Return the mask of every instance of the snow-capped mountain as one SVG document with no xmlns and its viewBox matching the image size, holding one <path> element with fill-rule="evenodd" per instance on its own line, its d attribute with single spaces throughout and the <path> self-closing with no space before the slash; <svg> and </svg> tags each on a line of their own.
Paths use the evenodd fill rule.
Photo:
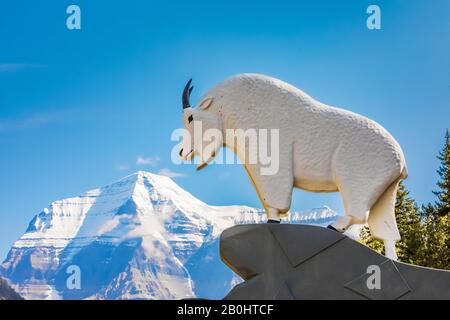
<svg viewBox="0 0 450 320">
<path fill-rule="evenodd" d="M 23 298 L 14 291 L 9 285 L 5 279 L 0 278 L 0 300 L 23 300 Z"/>
<path fill-rule="evenodd" d="M 194 297 L 211 298 L 221 298 L 239 281 L 238 277 L 219 260 L 218 237 L 223 230 L 237 223 L 255 223 L 266 221 L 262 210 L 244 206 L 209 206 L 188 193 L 167 177 L 140 171 L 110 185 L 89 191 L 78 197 L 56 201 L 33 218 L 23 236 L 15 242 L 0 269 L 0 274 L 7 279 L 22 296 L 29 299 L 176 299 Z M 291 222 L 322 224 L 327 224 L 336 218 L 336 213 L 324 206 L 307 213 L 293 213 L 290 217 Z"/>
</svg>

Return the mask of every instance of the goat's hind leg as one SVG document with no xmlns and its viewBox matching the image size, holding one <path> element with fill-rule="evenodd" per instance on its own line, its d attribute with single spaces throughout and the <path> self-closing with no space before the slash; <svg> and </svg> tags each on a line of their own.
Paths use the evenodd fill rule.
<svg viewBox="0 0 450 320">
<path fill-rule="evenodd" d="M 342 188 L 339 190 L 343 200 L 345 211 L 345 215 L 340 217 L 329 226 L 329 228 L 337 231 L 342 233 L 346 231 L 351 225 L 356 224 L 363 224 L 367 222 L 367 218 L 369 213 L 370 203 L 369 197 L 361 195 L 361 192 L 350 190 L 347 188 Z"/>
<path fill-rule="evenodd" d="M 385 251 L 385 256 L 393 260 L 397 260 L 397 257 L 395 247 L 396 241 L 401 240 L 396 221 L 395 212 L 395 207 L 396 197 L 399 180 L 397 180 L 389 186 L 371 208 L 368 220 L 368 226 L 369 226 L 371 235 L 375 238 L 384 241 Z"/>
</svg>

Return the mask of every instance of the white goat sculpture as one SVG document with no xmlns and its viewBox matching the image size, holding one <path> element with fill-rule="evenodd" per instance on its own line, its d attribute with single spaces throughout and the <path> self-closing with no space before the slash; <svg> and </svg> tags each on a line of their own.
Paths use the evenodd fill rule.
<svg viewBox="0 0 450 320">
<path fill-rule="evenodd" d="M 223 81 L 207 93 L 195 109 L 190 107 L 189 96 L 192 90 L 190 80 L 183 91 L 183 124 L 190 134 L 190 138 L 184 135 L 180 155 L 183 160 L 191 160 L 198 154 L 204 160 L 199 168 L 203 167 L 214 158 L 222 146 L 230 147 L 240 158 L 249 152 L 247 143 L 235 144 L 226 139 L 218 140 L 214 148 L 204 149 L 200 143 L 201 137 L 194 136 L 194 121 L 201 121 L 202 130 L 216 129 L 224 133 L 226 129 L 278 129 L 281 142 L 279 146 L 279 171 L 272 175 L 260 175 L 261 163 L 243 163 L 266 211 L 269 222 L 278 222 L 290 209 L 293 187 L 314 192 L 340 192 L 345 208 L 345 214 L 328 227 L 343 233 L 352 224 L 368 224 L 372 236 L 384 241 L 386 257 L 396 259 L 395 244 L 400 238 L 394 213 L 396 194 L 399 181 L 408 175 L 404 156 L 401 147 L 387 131 L 377 123 L 367 118 L 349 111 L 329 106 L 317 101 L 295 87 L 275 78 L 256 74 L 241 74 Z"/>
</svg>

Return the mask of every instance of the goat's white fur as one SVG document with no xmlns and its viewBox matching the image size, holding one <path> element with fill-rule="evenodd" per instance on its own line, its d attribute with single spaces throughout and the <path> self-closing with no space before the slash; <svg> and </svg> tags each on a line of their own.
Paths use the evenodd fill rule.
<svg viewBox="0 0 450 320">
<path fill-rule="evenodd" d="M 187 108 L 184 112 L 184 122 L 187 129 L 192 130 L 187 120 L 191 114 L 196 121 L 202 121 L 203 129 L 216 128 L 223 132 L 227 129 L 279 129 L 280 139 L 279 170 L 276 175 L 260 175 L 261 164 L 244 164 L 259 197 L 270 219 L 279 219 L 286 214 L 290 208 L 293 187 L 314 192 L 341 192 L 346 214 L 332 225 L 343 233 L 350 225 L 368 223 L 372 236 L 385 241 L 387 257 L 395 259 L 395 244 L 400 238 L 394 213 L 396 192 L 399 181 L 407 177 L 406 162 L 400 146 L 388 132 L 379 124 L 367 118 L 349 111 L 329 106 L 314 99 L 292 85 L 270 77 L 256 74 L 242 74 L 227 79 L 208 92 L 201 101 L 199 108 Z M 245 145 L 236 145 L 233 150 L 240 158 L 245 156 Z M 202 150 L 197 150 L 194 143 L 194 153 L 199 154 Z M 225 140 L 222 145 L 230 146 L 229 142 Z M 182 158 L 190 151 L 185 149 Z"/>
</svg>

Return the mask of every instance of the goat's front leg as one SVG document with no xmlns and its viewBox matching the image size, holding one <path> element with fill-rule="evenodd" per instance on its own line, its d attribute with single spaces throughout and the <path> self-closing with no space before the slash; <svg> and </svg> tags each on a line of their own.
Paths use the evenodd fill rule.
<svg viewBox="0 0 450 320">
<path fill-rule="evenodd" d="M 281 221 L 281 219 L 280 214 L 278 209 L 272 208 L 268 208 L 266 209 L 267 219 L 267 223 L 280 223 Z"/>
</svg>

